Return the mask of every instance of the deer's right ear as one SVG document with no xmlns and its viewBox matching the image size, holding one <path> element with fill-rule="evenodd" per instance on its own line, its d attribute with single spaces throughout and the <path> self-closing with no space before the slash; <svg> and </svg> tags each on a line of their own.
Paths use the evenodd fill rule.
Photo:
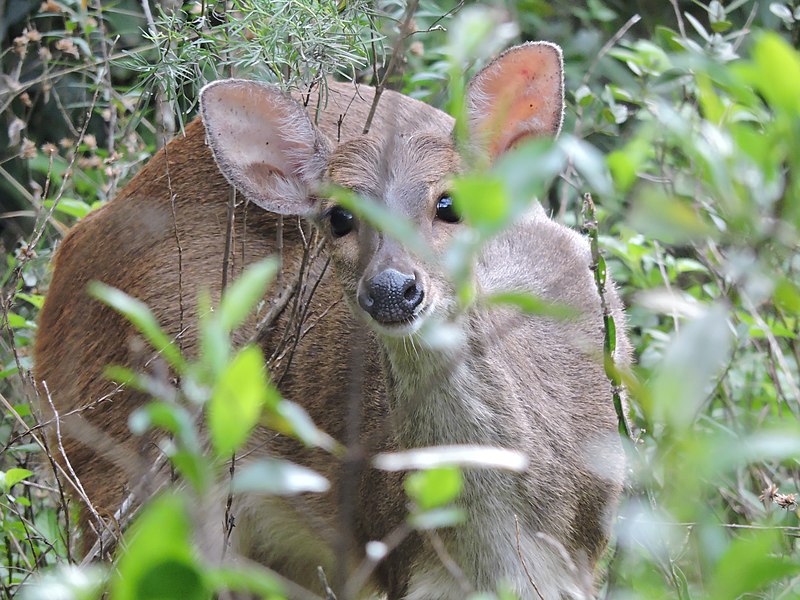
<svg viewBox="0 0 800 600">
<path fill-rule="evenodd" d="M 202 119 L 214 158 L 223 175 L 252 202 L 268 211 L 290 215 L 307 215 L 313 212 L 313 202 L 309 194 L 309 188 L 322 177 L 331 148 L 330 144 L 312 123 L 304 109 L 276 86 L 251 81 L 231 79 L 214 82 L 204 87 L 200 95 Z"/>
</svg>

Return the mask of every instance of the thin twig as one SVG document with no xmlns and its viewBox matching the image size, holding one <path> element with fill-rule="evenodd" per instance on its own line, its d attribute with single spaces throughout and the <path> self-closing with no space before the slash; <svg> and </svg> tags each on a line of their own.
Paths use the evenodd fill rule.
<svg viewBox="0 0 800 600">
<path fill-rule="evenodd" d="M 411 30 L 410 25 L 420 0 L 409 0 L 399 31 L 399 36 L 394 48 L 385 72 L 379 83 L 375 88 L 375 92 L 372 104 L 362 133 L 365 135 L 369 132 L 377 107 L 389 77 L 393 74 L 405 45 L 406 38 Z"/>
<path fill-rule="evenodd" d="M 516 542 L 516 548 L 518 557 L 529 582 L 533 588 L 540 600 L 545 600 L 535 583 L 532 576 L 529 571 L 521 550 L 520 535 L 520 529 L 518 516 L 514 514 Z"/>
</svg>

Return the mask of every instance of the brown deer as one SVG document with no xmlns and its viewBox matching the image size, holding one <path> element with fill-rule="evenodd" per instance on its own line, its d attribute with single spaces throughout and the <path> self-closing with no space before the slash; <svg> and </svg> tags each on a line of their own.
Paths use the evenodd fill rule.
<svg viewBox="0 0 800 600">
<path fill-rule="evenodd" d="M 277 356 L 272 374 L 284 396 L 301 404 L 321 429 L 340 441 L 360 447 L 362 459 L 378 452 L 453 444 L 476 444 L 516 450 L 528 459 L 523 472 L 468 468 L 459 504 L 467 514 L 464 524 L 438 531 L 439 548 L 430 536 L 412 533 L 380 563 L 372 583 L 392 600 L 461 599 L 466 589 L 491 592 L 502 580 L 523 600 L 591 597 L 595 564 L 605 548 L 623 482 L 624 462 L 609 382 L 602 367 L 603 327 L 587 242 L 575 232 L 550 220 L 540 206 L 486 244 L 474 266 L 474 285 L 481 295 L 515 289 L 577 310 L 577 317 L 560 319 L 481 304 L 460 311 L 451 282 L 436 260 L 425 260 L 321 195 L 330 183 L 352 190 L 412 222 L 438 258 L 461 227 L 447 188 L 451 177 L 465 168 L 453 138 L 454 120 L 439 110 L 391 91 L 382 94 L 369 134 L 361 133 L 376 91 L 369 87 L 330 82 L 326 101 L 304 105 L 272 86 L 239 79 L 211 83 L 201 94 L 202 117 L 154 157 L 117 198 L 79 223 L 61 244 L 49 293 L 40 319 L 35 375 L 52 421 L 57 410 L 65 456 L 99 515 L 112 514 L 126 496 L 137 472 L 132 455 L 150 463 L 158 453 L 153 437 L 133 437 L 128 430 L 128 415 L 147 400 L 144 394 L 112 385 L 101 375 L 105 364 L 142 366 L 150 357 L 125 319 L 86 295 L 87 283 L 99 279 L 145 302 L 187 355 L 197 353 L 196 298 L 203 289 L 219 300 L 224 263 L 233 277 L 254 260 L 281 253 L 280 279 L 265 296 L 272 307 L 281 288 L 296 295 L 270 327 L 257 333 L 255 318 L 235 334 L 239 345 L 256 336 L 266 356 Z M 267 430 L 256 430 L 248 454 L 280 456 L 316 469 L 331 481 L 331 492 L 288 499 L 244 495 L 234 498 L 231 552 L 262 563 L 311 590 L 321 591 L 316 567 L 334 571 L 337 560 L 351 566 L 363 557 L 366 542 L 383 539 L 405 520 L 408 510 L 401 474 L 380 471 L 356 459 L 345 469 L 339 459 Z M 563 74 L 560 48 L 548 43 L 530 43 L 510 49 L 476 75 L 466 93 L 470 146 L 492 162 L 527 137 L 557 135 L 563 118 Z M 626 365 L 630 355 L 619 301 L 610 286 L 607 297 L 617 324 L 616 362 Z M 461 342 L 442 347 L 429 346 L 420 332 L 435 322 L 449 322 Z M 225 488 L 221 485 L 219 506 L 206 516 L 210 533 L 203 538 L 222 553 Z M 230 184 L 244 195 L 235 208 L 229 256 L 225 262 Z M 307 306 L 305 328 L 292 326 L 296 306 Z M 312 231 L 326 241 L 323 253 L 313 251 Z M 84 510 L 83 522 L 89 542 L 91 519 Z M 350 527 L 343 543 L 343 519 Z"/>
</svg>

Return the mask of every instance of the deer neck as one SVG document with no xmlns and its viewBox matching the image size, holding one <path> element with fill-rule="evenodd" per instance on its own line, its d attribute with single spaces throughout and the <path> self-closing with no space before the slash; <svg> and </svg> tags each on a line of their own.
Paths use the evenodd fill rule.
<svg viewBox="0 0 800 600">
<path fill-rule="evenodd" d="M 514 448 L 515 441 L 510 434 L 515 428 L 508 425 L 509 406 L 499 411 L 499 401 L 515 393 L 505 368 L 499 360 L 498 348 L 486 347 L 481 343 L 482 337 L 471 320 L 465 317 L 459 328 L 462 338 L 459 343 L 443 348 L 432 348 L 417 338 L 383 340 L 389 381 L 389 399 L 394 423 L 400 445 L 407 448 L 454 444 L 479 444 Z"/>
</svg>

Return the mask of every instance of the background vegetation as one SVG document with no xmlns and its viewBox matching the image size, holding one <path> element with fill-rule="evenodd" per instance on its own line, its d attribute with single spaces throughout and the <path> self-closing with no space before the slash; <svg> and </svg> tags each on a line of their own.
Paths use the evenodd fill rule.
<svg viewBox="0 0 800 600">
<path fill-rule="evenodd" d="M 562 140 L 546 149 L 562 174 L 538 173 L 548 187 L 542 201 L 556 219 L 578 228 L 585 224 L 584 193 L 593 193 L 602 255 L 625 297 L 638 361 L 635 378 L 625 380 L 632 394 L 631 483 L 606 563 L 607 575 L 601 598 L 800 598 L 800 527 L 796 497 L 800 476 L 800 346 L 798 320 L 800 313 L 800 55 L 795 48 L 800 30 L 800 8 L 791 2 L 709 2 L 594 0 L 563 5 L 536 0 L 476 5 L 448 1 L 250 0 L 142 3 L 132 0 L 0 0 L 0 203 L 3 251 L 0 449 L 0 596 L 93 598 L 109 575 L 102 567 L 76 566 L 76 535 L 60 488 L 45 469 L 30 374 L 36 316 L 47 291 L 49 259 L 70 225 L 112 197 L 164 141 L 178 134 L 194 113 L 199 86 L 229 75 L 267 78 L 295 88 L 323 75 L 379 83 L 447 108 L 454 75 L 477 67 L 495 52 L 519 40 L 548 39 L 564 47 L 568 109 Z M 171 544 L 158 546 L 161 554 L 180 566 L 181 598 L 200 597 L 227 584 L 232 573 L 205 573 L 188 550 L 189 526 L 179 497 L 167 496 L 147 510 L 139 523 L 140 534 L 117 565 L 130 584 L 112 576 L 113 597 L 134 597 L 137 578 L 147 578 L 154 554 L 152 539 L 169 526 Z M 441 469 L 409 483 L 409 492 L 424 509 L 446 504 L 453 497 L 429 498 L 426 488 L 457 490 L 457 474 Z M 287 428 L 320 444 L 330 443 L 265 388 L 251 391 L 263 409 L 288 420 Z M 187 427 L 153 412 L 140 426 L 172 424 L 177 445 L 198 463 L 191 485 L 202 494 L 204 463 Z M 225 358 L 213 369 L 221 382 L 229 372 L 260 374 L 259 358 L 242 352 Z M 267 574 L 255 571 L 237 578 L 266 597 L 280 597 L 279 584 Z M 237 447 L 242 433 L 218 422 L 215 449 L 220 456 Z M 227 331 L 253 303 L 246 301 L 228 309 L 210 329 Z M 270 268 L 265 265 L 238 288 L 244 298 L 267 283 Z M 105 298 L 136 318 L 143 309 L 105 292 Z M 172 366 L 190 376 L 193 366 L 178 356 Z M 276 492 L 287 493 L 290 478 L 275 477 Z M 143 386 L 135 374 L 117 374 Z M 158 328 L 144 325 L 152 340 Z"/>
</svg>

